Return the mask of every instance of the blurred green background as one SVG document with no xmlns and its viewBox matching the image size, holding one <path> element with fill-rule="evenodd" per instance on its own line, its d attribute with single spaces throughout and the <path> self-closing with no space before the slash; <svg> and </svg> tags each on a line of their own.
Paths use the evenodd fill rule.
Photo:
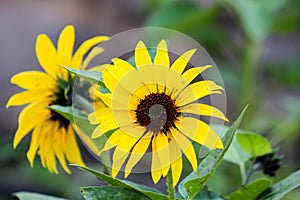
<svg viewBox="0 0 300 200">
<path fill-rule="evenodd" d="M 96 185 L 102 184 L 90 175 L 74 168 L 72 177 L 62 172 L 58 175 L 51 174 L 40 166 L 39 160 L 36 160 L 35 167 L 31 169 L 26 159 L 26 152 L 28 148 L 30 136 L 26 138 L 15 151 L 12 147 L 12 139 L 17 126 L 17 120 L 21 107 L 15 107 L 5 110 L 5 104 L 11 95 L 22 90 L 8 83 L 11 76 L 21 71 L 39 69 L 34 50 L 36 36 L 40 33 L 47 33 L 56 44 L 58 34 L 65 25 L 70 24 L 75 25 L 77 36 L 76 47 L 84 40 L 96 35 L 113 35 L 132 28 L 147 26 L 157 26 L 173 29 L 184 33 L 198 41 L 207 51 L 216 63 L 223 77 L 227 94 L 227 115 L 232 122 L 246 103 L 250 103 L 250 108 L 243 122 L 242 128 L 260 133 L 271 141 L 272 147 L 279 149 L 280 154 L 284 156 L 284 167 L 280 169 L 274 181 L 279 180 L 300 167 L 299 135 L 300 131 L 300 0 L 181 0 L 147 0 L 143 1 L 135 0 L 122 1 L 86 0 L 43 1 L 33 0 L 22 1 L 14 0 L 0 0 L 0 62 L 1 69 L 0 130 L 1 134 L 0 145 L 0 199 L 11 199 L 11 193 L 24 190 L 56 195 L 72 199 L 82 199 L 79 190 L 79 186 Z M 235 189 L 239 184 L 238 168 L 224 161 L 222 165 L 209 183 L 210 187 L 222 194 L 227 194 Z M 85 160 L 91 166 L 98 168 L 99 164 L 81 145 Z M 148 176 L 134 175 L 130 179 L 153 186 Z M 283 199 L 298 199 L 300 192 L 295 190 Z M 167 190 L 164 183 L 155 186 L 163 191 Z"/>
</svg>

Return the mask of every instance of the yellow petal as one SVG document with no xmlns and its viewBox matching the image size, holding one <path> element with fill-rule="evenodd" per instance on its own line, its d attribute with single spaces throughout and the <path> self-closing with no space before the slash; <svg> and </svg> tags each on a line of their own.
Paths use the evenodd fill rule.
<svg viewBox="0 0 300 200">
<path fill-rule="evenodd" d="M 167 172 L 168 173 L 170 165 L 170 155 L 169 144 L 167 136 L 163 133 L 157 133 L 156 137 L 156 141 L 157 149 L 156 147 L 157 153 L 159 158 L 162 171 L 163 176 L 166 176 Z"/>
<path fill-rule="evenodd" d="M 48 113 L 44 111 L 45 104 L 43 103 L 45 102 L 35 102 L 25 107 L 21 112 L 19 116 L 19 125 L 15 135 L 13 143 L 13 147 L 16 148 L 16 147 L 19 143 L 29 132 L 32 129 L 40 122 L 42 118 L 44 121 L 44 117 L 47 116 Z"/>
<path fill-rule="evenodd" d="M 208 147 L 210 148 L 214 148 L 216 144 L 220 142 L 220 138 L 219 137 L 211 127 L 204 122 L 200 120 L 193 118 L 188 117 L 184 117 L 181 122 L 180 127 L 178 127 L 181 132 L 191 139 L 198 143 Z"/>
<path fill-rule="evenodd" d="M 132 67 L 129 71 L 128 68 L 117 66 L 109 66 L 111 67 L 107 67 L 103 72 L 102 76 L 105 84 L 108 89 L 112 92 L 113 92 L 117 85 L 118 84 L 123 87 L 121 88 L 126 90 L 124 91 L 131 92 L 131 90 L 127 90 L 127 84 L 132 84 L 131 82 L 134 82 L 135 79 L 136 81 L 137 73 Z M 123 80 L 121 82 L 121 79 L 125 76 L 130 76 L 134 78 L 130 83 Z"/>
<path fill-rule="evenodd" d="M 182 74 L 182 73 L 187 65 L 189 63 L 190 59 L 196 51 L 196 49 L 192 49 L 188 51 L 183 54 L 178 58 L 175 61 L 171 66 L 171 70 L 172 69 L 176 71 L 180 74 Z"/>
<path fill-rule="evenodd" d="M 88 117 L 92 124 L 100 124 L 102 130 L 105 131 L 111 130 L 119 127 L 115 121 L 114 118 L 112 110 L 109 108 L 99 108 L 94 112 L 89 115 L 89 117 Z"/>
<path fill-rule="evenodd" d="M 72 67 L 71 66 L 71 61 L 73 53 L 74 44 L 75 40 L 75 31 L 73 26 L 69 25 L 68 24 L 62 31 L 58 39 L 57 52 L 57 64 L 64 66 Z"/>
<path fill-rule="evenodd" d="M 94 139 L 101 137 L 104 133 L 105 135 L 105 132 L 101 130 L 101 129 L 100 125 L 96 127 L 92 133 L 91 138 Z"/>
<path fill-rule="evenodd" d="M 134 111 L 126 110 L 113 110 L 113 117 L 114 115 L 113 120 L 114 118 L 116 125 L 117 123 L 118 127 L 120 127 L 132 124 L 133 123 L 135 123 L 135 120 L 134 122 L 132 116 L 133 116 L 135 112 Z"/>
<path fill-rule="evenodd" d="M 102 100 L 106 106 L 111 107 L 112 94 L 110 93 L 108 93 L 104 94 L 97 90 L 95 90 L 95 96 L 96 96 Z"/>
<path fill-rule="evenodd" d="M 96 47 L 98 46 L 94 47 L 83 62 L 82 67 L 81 65 L 81 69 L 86 69 L 88 65 L 91 61 L 94 58 L 100 54 L 104 51 L 104 48 L 100 47 Z M 95 68 L 94 69 L 95 71 Z"/>
<path fill-rule="evenodd" d="M 29 162 L 31 167 L 33 167 L 34 161 L 34 159 L 36 155 L 37 151 L 39 147 L 39 141 L 42 129 L 42 125 L 38 124 L 37 125 L 33 130 L 31 138 L 30 147 L 27 153 L 27 158 Z"/>
<path fill-rule="evenodd" d="M 170 151 L 171 169 L 173 180 L 173 187 L 175 187 L 179 180 L 182 172 L 182 156 L 180 148 L 177 144 L 175 140 L 173 140 L 173 137 L 171 137 L 172 139 L 170 143 L 169 142 Z"/>
<path fill-rule="evenodd" d="M 118 129 L 109 137 L 104 146 L 100 151 L 98 154 L 101 154 L 103 152 L 111 149 L 118 145 L 118 142 L 124 137 L 125 133 L 119 129 Z"/>
<path fill-rule="evenodd" d="M 188 83 L 190 83 L 192 81 L 200 74 L 204 71 L 212 67 L 211 65 L 205 65 L 207 66 L 194 67 L 190 69 L 189 69 L 185 72 L 182 74 L 183 78 L 185 78 Z"/>
<path fill-rule="evenodd" d="M 186 106 L 180 108 L 182 113 L 189 113 L 198 115 L 203 116 L 209 116 L 218 118 L 223 120 L 227 122 L 228 122 L 228 120 L 220 110 L 210 105 L 203 104 L 199 103 L 198 104 L 194 103 L 195 104 L 190 104 Z"/>
<path fill-rule="evenodd" d="M 166 84 L 167 80 L 167 75 L 169 70 L 170 69 L 162 65 L 152 64 L 154 65 L 144 65 L 138 68 L 138 75 L 142 81 L 139 82 L 142 83 L 146 85 L 149 89 L 150 91 L 155 93 L 158 92 L 159 92 L 157 86 L 162 86 L 163 89 Z M 153 86 L 154 86 L 154 88 L 150 87 Z"/>
<path fill-rule="evenodd" d="M 47 165 L 47 169 L 48 168 L 50 172 L 58 173 L 56 165 L 56 161 L 54 153 L 53 144 L 53 136 L 56 131 L 57 133 L 57 130 L 54 130 L 54 126 L 52 125 L 50 130 L 51 130 L 48 135 L 46 139 L 46 142 L 42 145 L 45 145 L 46 153 L 45 157 Z"/>
<path fill-rule="evenodd" d="M 52 43 L 46 34 L 39 34 L 36 41 L 36 55 L 39 62 L 43 69 L 54 78 L 56 78 L 56 75 L 58 71 L 57 61 L 57 57 L 56 50 Z"/>
<path fill-rule="evenodd" d="M 194 148 L 191 142 L 182 134 L 176 130 L 172 130 L 171 132 L 173 136 L 173 137 L 177 144 L 183 152 L 189 161 L 194 171 L 197 169 L 197 160 Z"/>
<path fill-rule="evenodd" d="M 65 151 L 66 157 L 70 163 L 74 164 L 78 164 L 84 166 L 85 166 L 84 162 L 83 162 L 79 148 L 75 137 L 74 132 L 71 126 L 69 126 L 67 132 L 66 131 L 65 144 Z"/>
<path fill-rule="evenodd" d="M 97 36 L 85 41 L 86 42 L 82 43 L 74 55 L 72 61 L 71 67 L 75 69 L 79 69 L 81 66 L 83 59 L 83 58 L 88 51 L 94 46 L 100 43 L 109 39 L 109 37 L 105 36 Z"/>
<path fill-rule="evenodd" d="M 154 136 L 152 142 L 152 156 L 151 169 L 151 173 L 152 179 L 155 184 L 159 181 L 162 175 L 162 173 L 160 162 L 157 151 L 156 146 L 157 148 L 157 146 L 156 142 L 157 144 L 156 136 Z"/>
<path fill-rule="evenodd" d="M 177 184 L 180 178 L 182 171 L 183 166 L 182 161 L 182 157 L 179 157 L 176 161 L 171 164 L 172 174 L 173 182 L 173 186 L 174 188 Z"/>
<path fill-rule="evenodd" d="M 67 163 L 64 155 L 64 150 L 63 146 L 64 146 L 62 137 L 60 138 L 56 138 L 58 139 L 54 140 L 53 146 L 54 152 L 60 163 L 66 173 L 71 174 L 71 172 L 68 166 L 67 167 Z M 60 134 L 66 134 L 66 132 L 64 131 L 60 131 Z M 58 124 L 56 122 L 55 126 L 57 130 L 58 128 Z"/>
<path fill-rule="evenodd" d="M 182 75 L 181 75 L 176 71 L 172 69 L 170 69 L 167 74 L 166 83 L 167 88 L 169 88 L 169 89 L 174 95 L 179 93 L 188 83 L 187 82 L 183 77 Z"/>
<path fill-rule="evenodd" d="M 114 152 L 112 162 L 112 177 L 115 178 L 122 167 L 128 156 L 130 152 L 129 151 L 125 151 L 121 148 L 120 148 L 117 146 Z"/>
<path fill-rule="evenodd" d="M 39 144 L 40 150 L 39 148 L 39 153 L 41 160 L 42 166 L 45 168 L 49 167 L 48 166 L 46 156 L 47 149 L 46 145 L 47 141 L 47 137 L 49 137 L 49 132 L 51 132 L 51 126 L 52 122 L 47 121 L 47 123 L 46 122 L 44 127 L 43 126 L 43 131 L 41 132 L 41 136 L 39 142 L 40 146 Z M 51 172 L 53 172 L 50 169 L 48 170 Z M 47 127 L 46 125 L 47 124 Z"/>
<path fill-rule="evenodd" d="M 135 65 L 136 63 L 137 68 L 143 65 L 147 65 L 152 64 L 152 61 L 146 46 L 145 45 L 142 41 L 139 41 L 135 49 L 134 55 L 135 61 Z"/>
<path fill-rule="evenodd" d="M 166 66 L 168 69 L 170 65 L 170 60 L 169 58 L 167 46 L 165 40 L 161 40 L 157 47 L 157 51 L 154 59 L 154 64 L 163 65 L 161 66 Z"/>
<path fill-rule="evenodd" d="M 124 163 L 131 150 L 138 140 L 139 140 L 143 133 L 143 131 L 141 128 L 141 127 L 135 125 L 133 126 L 129 126 L 132 127 L 128 129 L 130 134 L 130 135 L 125 132 L 122 131 L 122 132 L 123 133 L 118 136 L 122 138 L 118 141 L 118 143 L 113 155 L 113 172 L 116 173 L 115 175 L 117 175 L 118 172 Z"/>
<path fill-rule="evenodd" d="M 6 106 L 7 109 L 10 106 L 17 106 L 40 100 L 41 99 L 45 98 L 51 95 L 52 93 L 52 91 L 48 90 L 27 90 L 13 95 L 9 100 Z M 49 102 L 50 104 L 50 101 Z"/>
<path fill-rule="evenodd" d="M 27 72 L 22 72 L 17 74 L 12 77 L 11 82 L 11 83 L 15 84 L 24 89 L 34 89 L 32 90 L 41 89 L 50 89 L 54 87 L 55 85 L 55 81 L 48 75 L 42 72 L 36 71 L 25 71 Z"/>
<path fill-rule="evenodd" d="M 144 137 L 138 141 L 136 145 L 134 147 L 131 154 L 129 159 L 125 168 L 125 172 L 124 177 L 127 178 L 131 172 L 132 169 L 144 155 L 149 147 L 150 142 L 151 140 L 151 136 L 150 138 L 148 134 L 148 136 Z"/>
<path fill-rule="evenodd" d="M 96 113 L 98 112 L 93 112 L 89 114 L 88 117 L 89 122 L 94 125 L 97 124 L 99 124 L 99 121 L 98 121 Z"/>
<path fill-rule="evenodd" d="M 90 139 L 93 138 L 87 134 L 77 127 L 75 125 L 73 128 L 75 129 L 77 134 L 81 139 L 86 146 L 95 154 L 96 154 L 100 151 L 98 147 L 94 141 L 95 140 Z"/>
<path fill-rule="evenodd" d="M 180 104 L 178 105 L 185 105 L 195 101 L 208 95 L 215 94 L 220 94 L 223 92 L 219 91 L 224 89 L 222 87 L 217 85 L 212 81 L 201 81 L 192 84 L 187 87 L 180 93 L 179 94 L 178 98 L 177 98 Z"/>
<path fill-rule="evenodd" d="M 109 66 L 111 65 L 107 64 L 104 64 L 102 65 L 98 65 L 88 69 L 90 71 L 95 71 L 102 72 Z"/>
</svg>

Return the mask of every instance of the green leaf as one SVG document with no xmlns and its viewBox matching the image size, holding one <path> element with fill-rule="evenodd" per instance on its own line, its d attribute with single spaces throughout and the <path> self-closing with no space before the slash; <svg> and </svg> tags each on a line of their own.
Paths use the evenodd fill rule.
<svg viewBox="0 0 300 200">
<path fill-rule="evenodd" d="M 194 200 L 224 200 L 224 198 L 223 198 L 219 195 L 218 194 L 211 191 L 206 188 L 208 187 L 204 187 L 200 192 L 201 193 L 199 193 L 195 196 Z"/>
<path fill-rule="evenodd" d="M 150 200 L 150 198 L 137 191 L 120 187 L 116 186 L 94 186 L 90 187 L 84 187 L 80 188 L 82 194 L 86 200 L 113 200 L 128 200 L 132 199 L 141 200 Z"/>
<path fill-rule="evenodd" d="M 255 157 L 263 155 L 271 152 L 272 151 L 271 146 L 268 140 L 258 134 L 251 132 L 243 132 L 245 133 L 241 133 L 237 134 L 237 138 L 238 142 L 243 149 L 247 152 L 253 157 Z"/>
<path fill-rule="evenodd" d="M 193 199 L 202 189 L 203 188 L 210 177 L 214 172 L 221 162 L 230 145 L 237 130 L 246 111 L 248 106 L 246 106 L 239 117 L 227 131 L 224 136 L 223 135 L 222 141 L 224 145 L 224 149 L 222 150 L 212 150 L 202 161 L 199 165 L 197 170 L 188 175 L 179 185 L 179 191 L 183 197 Z"/>
<path fill-rule="evenodd" d="M 238 131 L 234 138 L 231 145 L 226 153 L 223 159 L 239 166 L 242 178 L 244 180 L 246 175 L 245 168 L 246 163 L 251 157 L 251 155 L 246 152 L 242 149 L 237 140 L 237 135 L 239 134 Z"/>
<path fill-rule="evenodd" d="M 228 200 L 238 200 L 243 199 L 252 200 L 256 199 L 257 196 L 271 186 L 271 181 L 267 179 L 259 179 L 255 181 L 240 189 L 232 193 L 225 198 Z"/>
<path fill-rule="evenodd" d="M 294 189 L 300 186 L 300 170 L 297 171 L 291 174 L 283 180 L 275 184 L 270 188 L 265 191 L 260 195 L 258 197 L 259 200 L 278 200 L 280 199 L 289 192 Z"/>
<path fill-rule="evenodd" d="M 239 133 L 237 133 L 233 140 L 233 141 L 231 145 L 226 153 L 224 157 L 225 160 L 230 162 L 234 164 L 236 164 L 240 166 L 242 165 L 251 158 L 250 154 L 249 154 L 242 148 L 241 147 L 237 141 L 237 135 L 239 135 Z"/>
<path fill-rule="evenodd" d="M 134 190 L 139 192 L 154 200 L 165 200 L 169 199 L 165 195 L 154 189 L 143 185 L 138 184 L 128 181 L 116 179 L 113 179 L 112 177 L 105 174 L 86 167 L 81 166 L 77 165 L 73 165 L 71 166 L 76 166 L 95 175 L 98 179 L 106 182 L 111 185 Z"/>
<path fill-rule="evenodd" d="M 102 73 L 101 72 L 85 70 L 78 70 L 71 68 L 67 68 L 69 67 L 61 66 L 66 69 L 70 72 L 77 75 L 78 76 L 86 80 L 91 82 L 105 87 L 102 77 Z"/>
<path fill-rule="evenodd" d="M 97 154 L 104 145 L 107 139 L 106 135 L 110 135 L 113 131 L 111 131 L 100 137 L 95 139 L 91 139 L 91 136 L 93 132 L 96 127 L 96 125 L 94 125 L 90 124 L 86 113 L 84 113 L 77 109 L 73 107 L 69 106 L 51 105 L 49 108 L 54 111 L 60 114 L 65 118 L 76 125 L 80 130 L 77 131 L 77 133 L 81 139 L 88 147 L 93 153 Z"/>
<path fill-rule="evenodd" d="M 280 9 L 286 4 L 287 0 L 271 0 L 273 1 L 267 0 L 225 0 L 224 2 L 228 3 L 235 11 L 238 16 L 245 33 L 249 38 L 255 41 L 260 41 L 264 39 L 270 31 L 273 25 L 273 21 L 278 14 Z"/>
<path fill-rule="evenodd" d="M 16 196 L 18 199 L 23 200 L 67 200 L 65 199 L 52 196 L 45 195 L 37 193 L 25 192 L 16 192 L 18 193 L 13 193 L 13 196 Z"/>
</svg>

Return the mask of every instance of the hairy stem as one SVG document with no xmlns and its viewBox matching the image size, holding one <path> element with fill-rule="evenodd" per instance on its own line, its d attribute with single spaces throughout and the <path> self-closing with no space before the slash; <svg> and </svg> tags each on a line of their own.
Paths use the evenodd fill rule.
<svg viewBox="0 0 300 200">
<path fill-rule="evenodd" d="M 170 168 L 168 173 L 167 176 L 167 182 L 168 190 L 169 200 L 175 200 L 175 191 L 173 187 L 173 180 L 172 173 L 172 169 Z"/>
</svg>

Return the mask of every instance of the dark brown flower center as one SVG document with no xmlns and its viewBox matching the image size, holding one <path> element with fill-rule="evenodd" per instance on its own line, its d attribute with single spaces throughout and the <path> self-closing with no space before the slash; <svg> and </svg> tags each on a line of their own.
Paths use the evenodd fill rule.
<svg viewBox="0 0 300 200">
<path fill-rule="evenodd" d="M 135 111 L 136 115 L 137 123 L 141 125 L 141 126 L 145 126 L 147 130 L 157 134 L 160 130 L 165 133 L 171 130 L 169 129 L 175 126 L 175 122 L 179 114 L 178 109 L 175 104 L 175 101 L 168 95 L 164 93 L 153 93 L 148 95 L 143 99 L 139 103 Z"/>
</svg>

